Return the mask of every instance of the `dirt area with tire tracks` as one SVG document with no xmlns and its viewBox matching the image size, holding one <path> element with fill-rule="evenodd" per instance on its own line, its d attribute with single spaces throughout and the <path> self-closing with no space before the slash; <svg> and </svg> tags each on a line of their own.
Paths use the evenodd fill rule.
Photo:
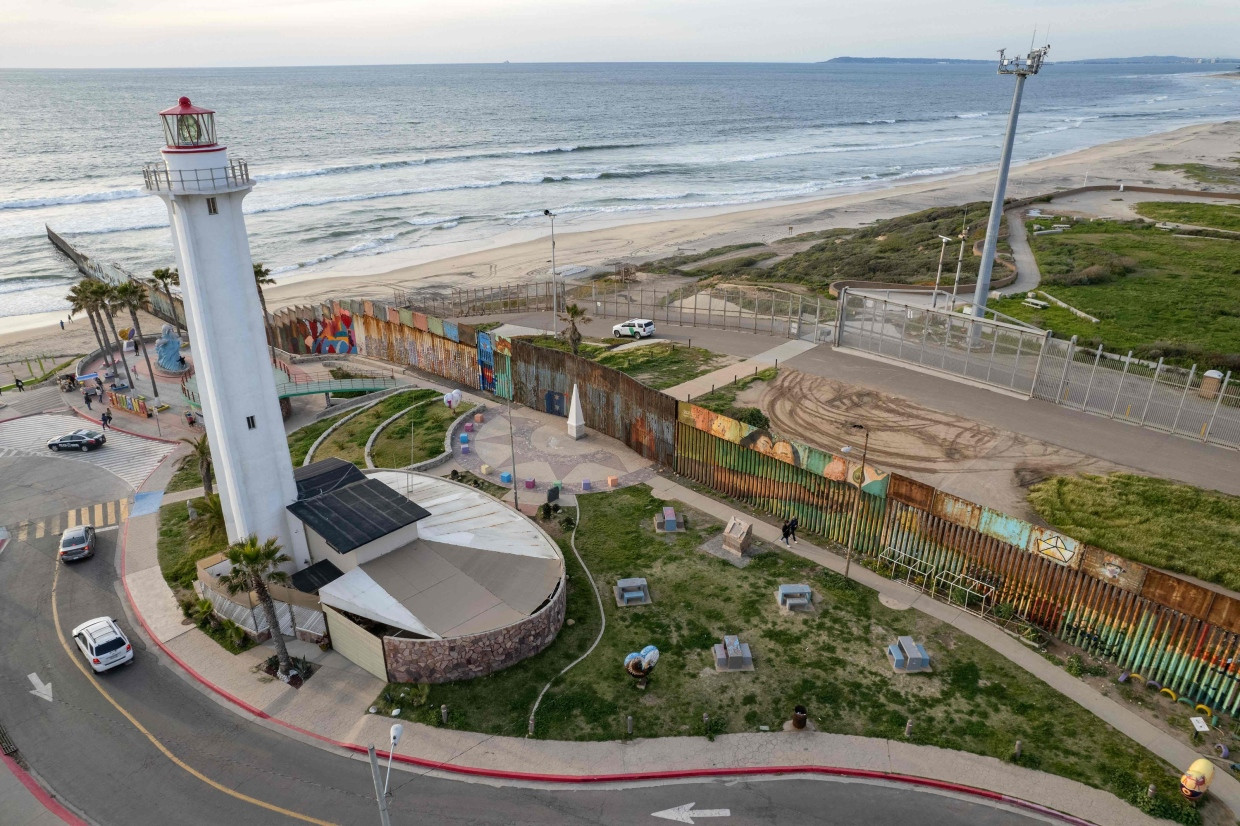
<svg viewBox="0 0 1240 826">
<path fill-rule="evenodd" d="M 854 421 L 870 429 L 869 458 L 877 467 L 901 473 L 954 494 L 1028 520 L 1040 522 L 1026 502 L 1027 487 L 1052 475 L 1132 470 L 1081 453 L 919 405 L 907 399 L 791 370 L 781 370 L 777 378 L 766 386 L 755 386 L 750 392 L 761 392 L 760 400 L 738 399 L 738 403 L 757 403 L 770 418 L 773 429 L 783 435 L 835 454 L 846 443 L 860 451 L 860 440 L 847 429 Z"/>
</svg>

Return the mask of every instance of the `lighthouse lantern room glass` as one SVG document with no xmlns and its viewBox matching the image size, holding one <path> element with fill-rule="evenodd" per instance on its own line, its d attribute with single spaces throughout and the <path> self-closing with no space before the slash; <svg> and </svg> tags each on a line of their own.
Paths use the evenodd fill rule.
<svg viewBox="0 0 1240 826">
<path fill-rule="evenodd" d="M 181 97 L 177 105 L 161 112 L 167 147 L 174 149 L 191 149 L 216 146 L 214 111 L 193 105 L 188 97 Z"/>
</svg>

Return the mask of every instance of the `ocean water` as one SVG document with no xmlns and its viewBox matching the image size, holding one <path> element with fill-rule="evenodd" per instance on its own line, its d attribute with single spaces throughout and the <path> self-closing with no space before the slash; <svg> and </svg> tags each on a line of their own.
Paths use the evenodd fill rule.
<svg viewBox="0 0 1240 826">
<path fill-rule="evenodd" d="M 734 208 L 884 186 L 996 163 L 1014 84 L 985 65 L 709 64 L 507 64 L 190 70 L 0 70 L 0 317 L 58 310 L 77 273 L 45 238 L 45 223 L 80 244 L 88 253 L 141 274 L 171 263 L 171 245 L 163 203 L 141 192 L 141 165 L 157 159 L 163 136 L 156 113 L 184 95 L 217 111 L 218 134 L 233 156 L 247 159 L 258 184 L 246 202 L 253 255 L 281 279 L 342 266 L 379 273 L 387 266 L 379 256 L 416 247 L 441 246 L 445 255 L 462 242 L 545 225 L 544 207 L 559 213 L 558 227 L 609 218 L 617 222 L 702 207 Z M 1017 163 L 1111 141 L 1236 116 L 1240 83 L 1207 76 L 1230 66 L 1052 65 L 1027 83 L 1015 158 Z"/>
</svg>

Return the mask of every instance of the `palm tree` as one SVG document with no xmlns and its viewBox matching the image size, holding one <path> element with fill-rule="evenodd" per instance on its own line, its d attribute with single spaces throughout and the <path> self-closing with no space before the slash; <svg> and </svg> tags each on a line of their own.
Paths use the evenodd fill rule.
<svg viewBox="0 0 1240 826">
<path fill-rule="evenodd" d="M 244 540 L 230 545 L 224 555 L 232 566 L 231 570 L 219 579 L 232 595 L 242 591 L 254 591 L 263 607 L 278 657 L 278 674 L 283 681 L 287 681 L 292 665 L 280 628 L 273 601 L 268 588 L 269 583 L 284 585 L 289 582 L 289 575 L 278 568 L 290 560 L 274 537 L 261 542 L 252 534 Z"/>
<path fill-rule="evenodd" d="M 135 385 L 124 352 L 123 343 L 119 337 L 115 324 L 115 314 L 122 309 L 122 305 L 117 301 L 115 295 L 116 287 L 98 281 L 95 289 L 98 293 L 100 298 L 100 311 L 106 319 L 119 353 L 128 385 L 133 389 Z"/>
<path fill-rule="evenodd" d="M 170 285 L 180 285 L 179 274 L 177 268 L 160 268 L 152 271 L 152 286 L 160 285 L 167 297 L 175 326 L 179 335 L 183 329 L 176 311 L 176 306 L 173 300 Z"/>
<path fill-rule="evenodd" d="M 568 324 L 564 332 L 574 355 L 578 355 L 579 348 L 582 340 L 582 336 L 577 326 L 578 322 L 587 323 L 592 320 L 580 306 L 574 303 L 566 306 L 564 312 L 559 318 Z"/>
<path fill-rule="evenodd" d="M 91 279 L 84 279 L 84 289 L 87 300 L 87 309 L 97 324 L 104 346 L 104 362 L 114 368 L 116 361 L 115 356 L 112 352 L 112 340 L 109 336 L 108 327 L 104 320 L 105 312 L 105 294 L 109 288 L 107 284 Z"/>
<path fill-rule="evenodd" d="M 142 345 L 142 333 L 137 313 L 138 309 L 145 309 L 148 299 L 146 287 L 139 282 L 131 280 L 117 286 L 113 290 L 114 303 L 120 308 L 127 309 L 134 327 L 138 344 Z M 142 352 L 145 360 L 152 386 L 155 399 L 159 398 L 158 386 L 154 376 L 147 348 L 142 346 Z"/>
<path fill-rule="evenodd" d="M 191 452 L 180 458 L 176 466 L 178 470 L 196 465 L 202 481 L 205 495 L 209 497 L 213 491 L 213 464 L 207 435 L 204 434 L 195 439 L 182 437 L 181 441 L 190 446 Z"/>
<path fill-rule="evenodd" d="M 253 272 L 263 314 L 264 328 L 267 333 L 268 342 L 270 345 L 270 334 L 267 307 L 263 290 L 263 286 L 275 285 L 275 280 L 270 277 L 270 270 L 261 263 L 253 263 Z"/>
<path fill-rule="evenodd" d="M 200 539 L 212 546 L 225 544 L 227 540 L 226 518 L 224 514 L 221 497 L 218 493 L 213 493 L 194 501 L 196 515 L 190 523 L 192 533 L 195 538 Z"/>
<path fill-rule="evenodd" d="M 83 312 L 87 314 L 100 349 L 104 354 L 105 362 L 110 364 L 110 357 L 109 350 L 105 345 L 95 318 L 93 307 L 95 302 L 91 293 L 92 281 L 88 278 L 84 278 L 69 289 L 66 299 L 71 303 L 71 316 Z"/>
</svg>

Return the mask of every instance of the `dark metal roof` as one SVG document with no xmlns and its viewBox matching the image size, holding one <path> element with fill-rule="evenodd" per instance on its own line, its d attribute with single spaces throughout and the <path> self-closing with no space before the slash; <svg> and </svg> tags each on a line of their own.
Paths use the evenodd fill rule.
<svg viewBox="0 0 1240 826">
<path fill-rule="evenodd" d="M 429 512 L 377 479 L 364 479 L 291 504 L 288 509 L 339 553 L 346 553 L 429 516 Z"/>
<path fill-rule="evenodd" d="M 293 587 L 302 592 L 314 595 L 321 588 L 343 575 L 341 571 L 329 560 L 322 560 L 300 571 L 295 572 L 290 576 Z"/>
<path fill-rule="evenodd" d="M 294 474 L 299 500 L 309 499 L 331 490 L 340 488 L 366 478 L 355 465 L 337 457 L 332 457 L 295 469 Z"/>
</svg>

